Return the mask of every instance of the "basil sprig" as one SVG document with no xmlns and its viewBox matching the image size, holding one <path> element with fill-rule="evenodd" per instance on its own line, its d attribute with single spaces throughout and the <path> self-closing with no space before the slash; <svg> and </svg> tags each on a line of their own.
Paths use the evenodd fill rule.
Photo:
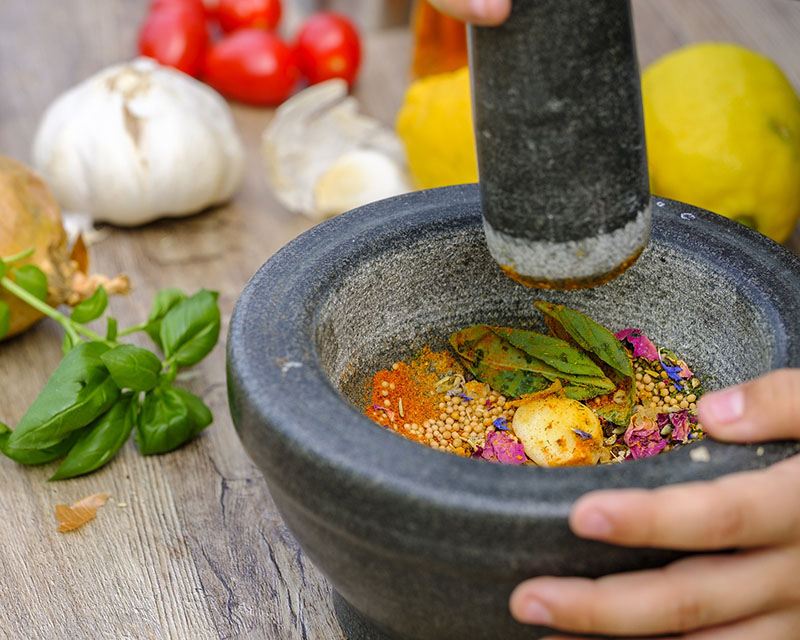
<svg viewBox="0 0 800 640">
<path fill-rule="evenodd" d="M 134 432 L 141 453 L 147 455 L 163 453 L 176 449 L 205 429 L 212 421 L 211 412 L 199 397 L 174 385 L 179 368 L 196 364 L 212 350 L 218 340 L 221 322 L 216 293 L 204 290 L 190 296 L 175 288 L 163 289 L 156 294 L 147 322 L 119 331 L 116 318 L 106 316 L 107 331 L 104 338 L 85 326 L 105 314 L 108 303 L 107 292 L 101 287 L 89 298 L 76 306 L 69 317 L 46 305 L 46 276 L 33 264 L 10 270 L 10 263 L 30 253 L 0 260 L 0 289 L 14 295 L 61 324 L 65 331 L 63 346 L 64 357 L 14 431 L 0 421 L 0 452 L 21 464 L 36 465 L 64 458 L 51 480 L 65 479 L 92 472 L 110 461 Z M 145 332 L 164 353 L 163 359 L 148 349 L 118 342 L 119 338 L 137 332 Z M 9 306 L 0 300 L 0 338 L 8 331 L 10 317 Z"/>
</svg>

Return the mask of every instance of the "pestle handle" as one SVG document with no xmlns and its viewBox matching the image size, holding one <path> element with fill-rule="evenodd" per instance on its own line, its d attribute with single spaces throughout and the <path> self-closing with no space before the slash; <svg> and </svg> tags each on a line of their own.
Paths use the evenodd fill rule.
<svg viewBox="0 0 800 640">
<path fill-rule="evenodd" d="M 581 288 L 607 282 L 624 271 L 641 253 L 649 237 L 651 214 L 640 83 L 629 0 L 514 0 L 510 18 L 499 27 L 468 27 L 475 127 L 484 226 L 489 251 L 508 275 L 532 287 L 565 289 Z"/>
</svg>

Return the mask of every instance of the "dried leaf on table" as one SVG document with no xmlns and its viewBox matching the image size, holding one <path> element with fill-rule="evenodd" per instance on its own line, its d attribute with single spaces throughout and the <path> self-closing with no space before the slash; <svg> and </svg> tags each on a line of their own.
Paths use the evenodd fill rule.
<svg viewBox="0 0 800 640">
<path fill-rule="evenodd" d="M 103 493 L 97 493 L 86 497 L 74 503 L 70 506 L 63 504 L 59 504 L 55 506 L 55 510 L 56 516 L 60 523 L 57 529 L 60 532 L 68 532 L 76 529 L 95 518 L 97 509 L 105 504 L 109 497 L 109 494 Z"/>
</svg>

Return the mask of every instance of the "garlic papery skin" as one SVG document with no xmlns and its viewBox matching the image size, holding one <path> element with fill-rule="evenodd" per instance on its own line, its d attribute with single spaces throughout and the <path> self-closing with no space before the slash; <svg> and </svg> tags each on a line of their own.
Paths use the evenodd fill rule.
<svg viewBox="0 0 800 640">
<path fill-rule="evenodd" d="M 211 88 L 178 71 L 161 66 L 146 57 L 107 68 L 69 90 L 54 101 L 44 114 L 33 144 L 33 160 L 63 209 L 89 212 L 94 219 L 124 226 L 139 225 L 161 217 L 184 216 L 228 200 L 241 185 L 244 169 L 244 150 L 236 131 L 231 111 L 224 99 Z"/>
</svg>

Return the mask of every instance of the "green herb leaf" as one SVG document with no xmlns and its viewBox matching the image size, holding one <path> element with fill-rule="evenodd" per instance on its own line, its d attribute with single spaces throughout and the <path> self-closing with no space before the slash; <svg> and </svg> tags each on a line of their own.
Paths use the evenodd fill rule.
<svg viewBox="0 0 800 640">
<path fill-rule="evenodd" d="M 27 264 L 11 271 L 17 284 L 40 300 L 46 300 L 48 289 L 47 277 L 41 269 L 35 265 Z"/>
<path fill-rule="evenodd" d="M 156 293 L 147 323 L 144 329 L 155 343 L 163 350 L 160 333 L 162 320 L 167 313 L 178 304 L 187 298 L 186 294 L 180 289 L 173 287 L 161 289 Z"/>
<path fill-rule="evenodd" d="M 613 333 L 584 314 L 566 307 L 542 301 L 535 301 L 534 306 L 547 316 L 546 321 L 548 325 L 557 337 L 574 341 L 580 347 L 592 353 L 615 370 L 626 376 L 633 376 L 633 369 L 631 361 L 622 343 L 615 337 Z"/>
<path fill-rule="evenodd" d="M 111 342 L 117 341 L 116 340 L 118 332 L 117 320 L 111 316 L 107 316 L 107 322 L 106 341 Z"/>
<path fill-rule="evenodd" d="M 180 302 L 165 315 L 162 321 L 160 335 L 164 353 L 168 359 L 182 366 L 192 365 L 200 361 L 211 351 L 218 340 L 221 322 L 219 309 L 216 302 L 218 293 L 202 290 L 192 296 Z"/>
<path fill-rule="evenodd" d="M 474 375 L 499 391 L 516 396 L 541 390 L 556 380 L 561 380 L 569 397 L 588 398 L 611 391 L 615 388 L 613 384 L 586 354 L 566 343 L 531 331 L 476 325 L 452 334 L 450 339 L 451 345 L 462 358 L 469 363 L 468 367 Z M 540 354 L 559 368 L 540 358 Z"/>
<path fill-rule="evenodd" d="M 138 393 L 124 392 L 109 410 L 97 418 L 81 432 L 80 437 L 71 449 L 57 470 L 49 480 L 65 479 L 89 473 L 104 465 L 112 459 L 125 443 L 136 425 L 138 413 Z"/>
<path fill-rule="evenodd" d="M 62 340 L 62 353 L 64 356 L 72 350 L 76 344 L 70 334 L 65 332 L 64 336 Z"/>
<path fill-rule="evenodd" d="M 104 312 L 108 303 L 108 296 L 104 287 L 100 284 L 92 296 L 75 306 L 69 318 L 77 323 L 84 324 L 88 323 L 100 317 Z"/>
<path fill-rule="evenodd" d="M 58 445 L 74 431 L 83 427 L 110 408 L 118 398 L 120 392 L 100 357 L 110 348 L 102 342 L 85 342 L 76 346 L 66 355 L 9 438 L 9 444 L 16 449 L 41 450 Z"/>
<path fill-rule="evenodd" d="M 10 329 L 10 308 L 8 304 L 4 301 L 0 301 L 0 340 L 7 335 Z"/>
<path fill-rule="evenodd" d="M 139 418 L 135 437 L 141 453 L 145 455 L 149 455 L 168 452 L 180 446 L 211 423 L 212 415 L 201 399 L 185 390 L 174 387 L 157 387 L 146 394 Z"/>
<path fill-rule="evenodd" d="M 7 270 L 7 266 L 5 262 L 1 257 L 0 260 L 0 279 L 5 276 Z"/>
<path fill-rule="evenodd" d="M 148 391 L 157 385 L 158 375 L 162 368 L 162 364 L 158 357 L 148 350 L 129 344 L 123 344 L 115 347 L 101 355 L 101 359 L 108 369 L 116 385 L 122 389 L 129 388 L 135 391 Z"/>
<path fill-rule="evenodd" d="M 81 434 L 83 430 L 79 430 L 74 432 L 68 437 L 57 445 L 40 449 L 20 449 L 13 446 L 9 441 L 13 432 L 5 425 L 0 422 L 0 451 L 7 457 L 19 463 L 27 465 L 38 465 L 47 463 L 64 456 L 75 443 Z"/>
</svg>

